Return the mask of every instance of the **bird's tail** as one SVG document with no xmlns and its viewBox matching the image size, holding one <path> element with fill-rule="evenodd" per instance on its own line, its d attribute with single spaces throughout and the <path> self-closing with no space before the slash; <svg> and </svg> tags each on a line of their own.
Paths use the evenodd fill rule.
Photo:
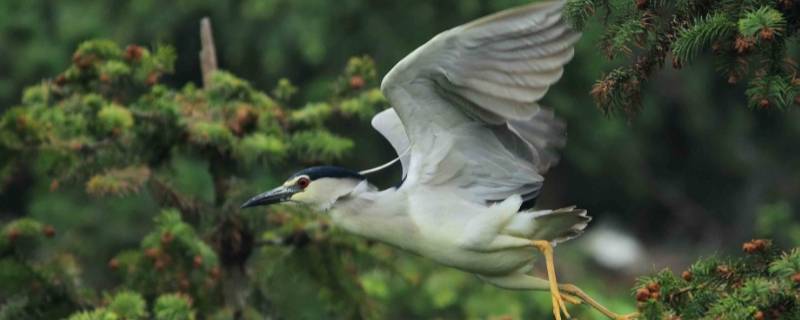
<svg viewBox="0 0 800 320">
<path fill-rule="evenodd" d="M 587 213 L 586 209 L 578 209 L 573 206 L 554 210 L 524 211 L 517 213 L 506 227 L 504 232 L 512 236 L 522 237 L 533 240 L 547 240 L 557 244 L 574 238 L 582 234 L 584 229 L 592 219 Z"/>
</svg>

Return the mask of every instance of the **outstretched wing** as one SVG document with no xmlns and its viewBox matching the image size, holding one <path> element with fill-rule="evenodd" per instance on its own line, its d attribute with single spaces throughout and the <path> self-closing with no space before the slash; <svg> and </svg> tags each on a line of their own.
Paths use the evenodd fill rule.
<svg viewBox="0 0 800 320">
<path fill-rule="evenodd" d="M 400 160 L 402 167 L 402 174 L 404 178 L 407 174 L 410 160 L 410 154 L 406 152 L 409 146 L 409 141 L 402 123 L 394 109 L 390 108 L 375 115 L 371 122 L 373 127 L 387 139 L 395 150 Z"/>
<path fill-rule="evenodd" d="M 539 107 L 537 102 L 562 75 L 563 67 L 573 56 L 573 46 L 580 36 L 568 27 L 561 15 L 564 0 L 534 4 L 504 11 L 441 33 L 400 61 L 383 79 L 382 89 L 403 125 L 411 149 L 404 186 L 421 185 L 449 186 L 469 200 L 490 202 L 502 200 L 514 194 L 521 194 L 526 201 L 535 198 L 542 186 L 544 172 L 559 159 L 552 148 L 565 144 L 564 125 L 548 110 Z"/>
</svg>

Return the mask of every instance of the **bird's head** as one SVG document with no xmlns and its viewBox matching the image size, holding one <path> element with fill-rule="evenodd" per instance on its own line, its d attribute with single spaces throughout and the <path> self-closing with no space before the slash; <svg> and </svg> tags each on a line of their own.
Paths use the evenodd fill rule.
<svg viewBox="0 0 800 320">
<path fill-rule="evenodd" d="M 241 207 L 245 208 L 287 202 L 291 202 L 303 204 L 322 210 L 327 210 L 340 198 L 352 192 L 358 185 L 366 180 L 364 176 L 356 172 L 343 168 L 332 166 L 319 166 L 302 170 L 290 176 L 282 185 L 253 197 L 245 202 Z"/>
</svg>

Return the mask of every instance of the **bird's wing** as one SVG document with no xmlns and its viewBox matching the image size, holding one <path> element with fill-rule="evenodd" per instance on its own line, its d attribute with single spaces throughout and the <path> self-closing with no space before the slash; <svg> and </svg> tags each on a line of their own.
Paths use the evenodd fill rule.
<svg viewBox="0 0 800 320">
<path fill-rule="evenodd" d="M 401 121 L 394 109 L 390 108 L 375 115 L 372 120 L 372 126 L 388 140 L 397 153 L 402 166 L 402 174 L 404 178 L 407 174 L 410 160 L 410 155 L 407 151 L 409 146 L 409 140 Z"/>
<path fill-rule="evenodd" d="M 537 102 L 562 75 L 563 67 L 573 56 L 573 46 L 581 35 L 570 29 L 562 17 L 563 0 L 533 4 L 501 12 L 443 32 L 400 61 L 383 79 L 382 89 L 404 126 L 411 149 L 405 185 L 451 185 L 471 200 L 490 202 L 501 200 L 518 193 L 527 201 L 537 196 L 543 181 L 541 174 L 557 161 L 557 155 L 549 149 L 564 144 L 564 125 L 547 110 L 539 107 Z"/>
</svg>

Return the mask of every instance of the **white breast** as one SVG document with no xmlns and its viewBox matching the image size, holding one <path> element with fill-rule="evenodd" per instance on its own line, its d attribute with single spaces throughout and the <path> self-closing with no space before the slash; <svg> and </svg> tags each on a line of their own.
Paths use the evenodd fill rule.
<svg viewBox="0 0 800 320">
<path fill-rule="evenodd" d="M 479 252 L 465 249 L 459 245 L 459 239 L 465 232 L 466 225 L 470 218 L 489 209 L 485 206 L 468 202 L 450 192 L 443 190 L 416 190 L 412 193 L 402 190 L 391 189 L 382 191 L 357 195 L 336 203 L 331 212 L 334 223 L 352 233 L 389 244 L 429 258 L 442 264 L 467 271 L 486 275 L 507 273 L 529 264 L 534 257 L 534 249 L 509 250 L 494 252 Z"/>
</svg>

